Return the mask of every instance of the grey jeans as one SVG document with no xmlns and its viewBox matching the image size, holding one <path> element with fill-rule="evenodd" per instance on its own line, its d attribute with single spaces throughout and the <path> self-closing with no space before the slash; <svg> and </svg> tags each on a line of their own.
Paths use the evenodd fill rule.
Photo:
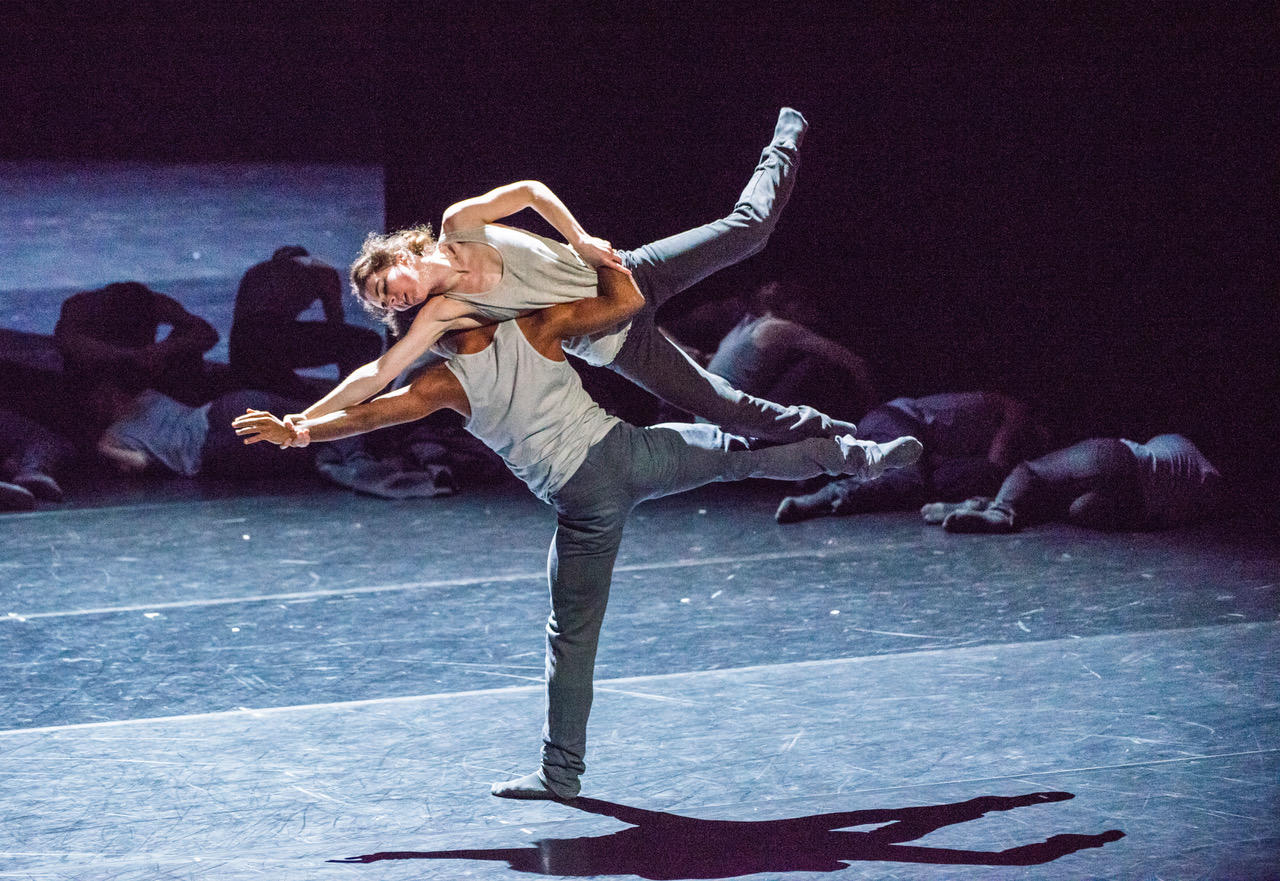
<svg viewBox="0 0 1280 881">
<path fill-rule="evenodd" d="M 705 370 L 657 330 L 654 314 L 669 299 L 715 272 L 762 251 L 794 187 L 798 158 L 796 147 L 781 138 L 768 146 L 729 216 L 620 254 L 647 302 L 632 320 L 625 342 L 609 368 L 676 407 L 740 435 L 785 443 L 807 437 L 852 434 L 857 429 L 853 424 L 836 420 L 807 406 L 784 406 L 749 395 L 732 387 L 726 380 Z"/>
<path fill-rule="evenodd" d="M 548 574 L 552 610 L 547 625 L 546 672 L 546 716 L 539 776 L 551 791 L 562 798 L 573 798 L 579 791 L 578 777 L 585 770 L 586 728 L 593 697 L 593 672 L 601 625 L 607 603 L 613 568 L 628 513 L 639 502 L 684 491 L 709 483 L 759 477 L 797 480 L 824 474 L 840 474 L 845 460 L 838 444 L 830 438 L 811 438 L 761 449 L 730 449 L 731 439 L 712 425 L 667 424 L 641 429 L 622 422 L 590 449 L 586 460 L 551 500 L 557 512 L 557 528 L 549 551 Z"/>
</svg>

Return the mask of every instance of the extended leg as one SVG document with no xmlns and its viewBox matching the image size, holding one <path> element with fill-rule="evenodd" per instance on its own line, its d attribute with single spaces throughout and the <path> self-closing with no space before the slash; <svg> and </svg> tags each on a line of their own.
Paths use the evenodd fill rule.
<svg viewBox="0 0 1280 881">
<path fill-rule="evenodd" d="M 548 556 L 548 578 L 552 610 L 546 627 L 546 710 L 540 766 L 536 772 L 514 780 L 494 784 L 491 791 L 495 796 L 522 799 L 572 799 L 580 790 L 579 778 L 585 769 L 587 724 L 593 699 L 593 679 L 595 658 L 615 561 L 631 499 L 627 492 L 632 447 L 622 425 L 594 447 L 579 471 L 556 493 L 557 527 Z"/>
<path fill-rule="evenodd" d="M 834 438 L 807 438 L 793 443 L 754 449 L 730 449 L 731 445 L 707 436 L 707 426 L 668 424 L 636 431 L 635 441 L 641 448 L 635 459 L 646 464 L 633 479 L 637 498 L 656 498 L 688 490 L 708 483 L 757 478 L 798 480 L 825 474 L 858 473 L 869 477 L 882 475 L 886 469 L 907 466 L 919 457 L 922 447 L 914 438 L 904 437 L 885 444 Z"/>
<path fill-rule="evenodd" d="M 626 342 L 609 367 L 676 407 L 746 436 L 787 443 L 804 437 L 837 436 L 856 432 L 852 423 L 835 420 L 807 406 L 786 407 L 745 394 L 697 364 L 662 335 L 655 325 L 655 312 L 667 299 L 717 271 L 759 252 L 765 245 L 794 186 L 798 146 L 807 124 L 797 112 L 785 107 L 780 115 L 775 134 L 729 216 L 623 254 L 647 303 L 633 320 Z"/>
<path fill-rule="evenodd" d="M 772 141 L 763 151 L 759 162 L 729 215 L 698 227 L 654 242 L 623 254 L 623 259 L 633 272 L 638 286 L 646 297 L 645 311 L 654 312 L 671 297 L 719 270 L 754 255 L 763 249 L 792 191 L 798 164 L 798 148 L 807 124 L 798 112 L 790 108 L 782 108 Z"/>
</svg>

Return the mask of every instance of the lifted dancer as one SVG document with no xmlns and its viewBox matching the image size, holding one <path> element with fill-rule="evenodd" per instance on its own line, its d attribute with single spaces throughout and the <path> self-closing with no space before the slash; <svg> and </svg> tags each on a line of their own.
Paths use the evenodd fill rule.
<svg viewBox="0 0 1280 881">
<path fill-rule="evenodd" d="M 596 295 L 596 266 L 631 271 L 645 302 L 631 321 L 568 341 L 566 348 L 589 363 L 608 367 L 683 411 L 692 413 L 739 435 L 782 442 L 808 437 L 852 434 L 857 428 L 805 406 L 783 406 L 745 394 L 694 362 L 655 328 L 655 312 L 670 298 L 713 273 L 763 250 L 794 185 L 799 147 L 808 124 L 797 110 L 782 108 L 772 139 L 729 216 L 630 251 L 615 251 L 607 241 L 588 235 L 554 194 L 535 180 L 519 182 L 452 205 L 444 214 L 438 243 L 427 226 L 369 238 L 351 269 L 352 288 L 368 309 L 383 316 L 422 305 L 404 337 L 376 360 L 359 369 L 296 418 L 314 419 L 371 397 L 408 368 L 446 332 L 511 319 L 535 309 Z M 565 237 L 569 245 L 493 222 L 531 206 Z"/>
<path fill-rule="evenodd" d="M 564 340 L 614 325 L 641 309 L 644 299 L 627 273 L 601 268 L 598 296 L 546 308 L 517 319 L 459 333 L 437 347 L 448 359 L 421 372 L 410 385 L 353 408 L 292 424 L 267 413 L 253 410 L 235 420 L 236 431 L 250 443 L 264 440 L 285 446 L 337 439 L 420 418 L 445 407 L 466 416 L 468 430 L 499 454 L 536 495 L 556 508 L 557 526 L 549 554 L 548 571 L 552 609 L 547 625 L 546 706 L 541 764 L 536 773 L 492 787 L 494 796 L 526 799 L 571 799 L 578 794 L 583 771 L 595 656 L 616 555 L 629 511 L 638 503 L 713 482 L 759 477 L 794 480 L 825 474 L 858 474 L 868 477 L 914 462 L 922 450 L 915 438 L 899 438 L 885 445 L 846 437 L 810 438 L 757 450 L 729 451 L 725 436 L 712 425 L 669 425 L 638 429 L 607 414 L 590 399 L 562 350 Z"/>
</svg>

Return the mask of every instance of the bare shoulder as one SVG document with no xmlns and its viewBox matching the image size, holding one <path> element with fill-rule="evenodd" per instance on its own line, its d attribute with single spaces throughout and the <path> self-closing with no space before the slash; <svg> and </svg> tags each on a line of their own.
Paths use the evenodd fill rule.
<svg viewBox="0 0 1280 881">
<path fill-rule="evenodd" d="M 514 320 L 517 327 L 524 337 L 537 352 L 550 360 L 561 361 L 565 360 L 562 345 L 564 338 L 561 332 L 561 323 L 557 320 L 563 310 L 574 304 L 559 304 L 541 309 Z"/>
</svg>

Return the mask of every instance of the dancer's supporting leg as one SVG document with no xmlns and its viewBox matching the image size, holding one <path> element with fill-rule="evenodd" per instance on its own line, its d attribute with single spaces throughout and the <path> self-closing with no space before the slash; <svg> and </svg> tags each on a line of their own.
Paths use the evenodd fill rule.
<svg viewBox="0 0 1280 881">
<path fill-rule="evenodd" d="M 586 726 L 592 703 L 594 662 L 613 569 L 627 514 L 638 502 L 679 492 L 713 482 L 759 477 L 798 480 L 822 474 L 860 473 L 869 477 L 913 462 L 920 455 L 921 445 L 911 437 L 884 444 L 840 438 L 813 438 L 763 449 L 726 451 L 727 443 L 708 425 L 669 425 L 640 429 L 621 423 L 591 449 L 586 460 L 554 498 L 559 522 L 549 555 L 548 570 L 552 608 L 547 627 L 546 679 L 547 705 L 541 765 L 537 773 L 493 786 L 493 793 L 501 797 L 531 799 L 570 799 L 578 794 L 586 747 Z"/>
<path fill-rule="evenodd" d="M 782 108 L 773 137 L 729 216 L 622 254 L 647 302 L 633 320 L 624 345 L 609 367 L 668 402 L 739 435 L 781 442 L 816 436 L 832 437 L 856 432 L 854 424 L 833 419 L 807 406 L 783 406 L 747 395 L 701 367 L 663 336 L 655 325 L 655 312 L 671 297 L 717 271 L 762 251 L 794 186 L 799 146 L 808 123 L 792 108 Z"/>
</svg>

